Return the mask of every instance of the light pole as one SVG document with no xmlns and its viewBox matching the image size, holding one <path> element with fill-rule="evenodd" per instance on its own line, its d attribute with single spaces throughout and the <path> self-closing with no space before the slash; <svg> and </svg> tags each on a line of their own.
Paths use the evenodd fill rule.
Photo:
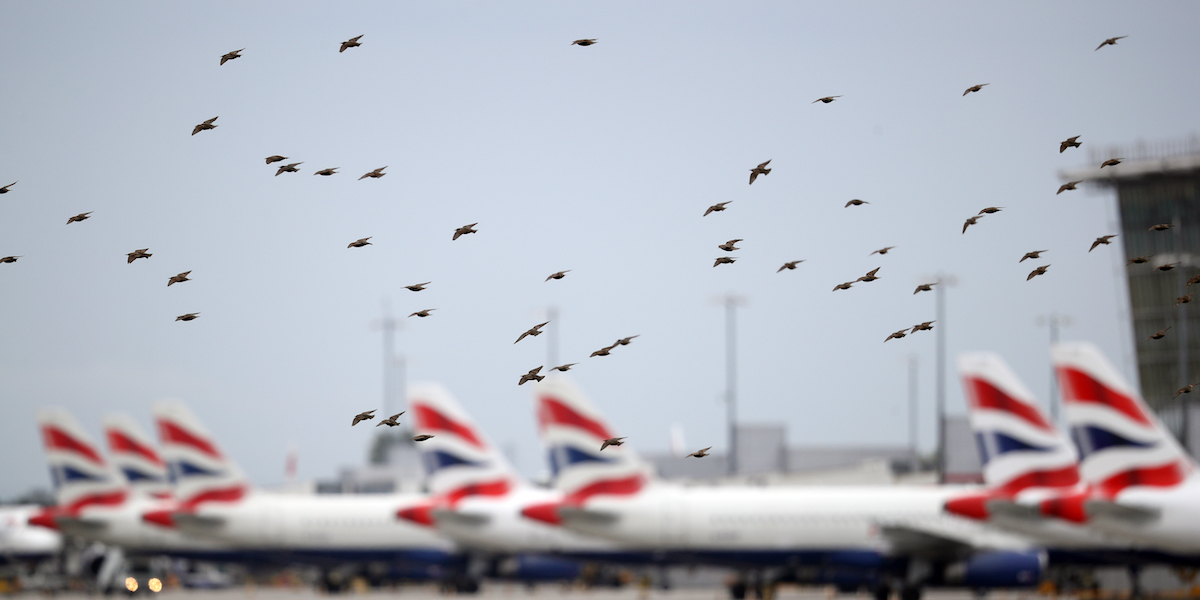
<svg viewBox="0 0 1200 600">
<path fill-rule="evenodd" d="M 383 412 L 391 415 L 390 410 L 394 409 L 392 402 L 396 395 L 395 389 L 399 386 L 402 403 L 405 395 L 404 359 L 395 355 L 394 340 L 395 332 L 403 325 L 400 321 L 391 316 L 390 303 L 385 299 L 383 303 L 383 317 L 373 322 L 371 327 L 382 331 L 383 353 Z M 396 366 L 401 367 L 397 377 Z"/>
<path fill-rule="evenodd" d="M 1049 326 L 1049 336 L 1051 348 L 1059 342 L 1059 327 L 1069 326 L 1072 322 L 1071 317 L 1052 312 L 1048 317 L 1038 316 L 1037 321 L 1038 326 L 1045 324 Z M 1057 425 L 1059 421 L 1060 405 L 1058 398 L 1057 373 L 1053 365 L 1051 365 L 1050 392 L 1048 400 L 1051 423 Z"/>
<path fill-rule="evenodd" d="M 729 474 L 732 476 L 738 473 L 737 452 L 736 395 L 736 307 L 745 304 L 745 298 L 729 292 L 719 300 L 725 306 L 726 360 L 726 391 L 727 417 L 729 430 L 728 435 L 729 452 L 728 457 Z"/>
<path fill-rule="evenodd" d="M 946 430 L 945 407 L 945 332 L 946 328 L 945 305 L 945 287 L 953 285 L 957 282 L 956 276 L 939 273 L 936 277 L 936 288 L 935 292 L 937 325 L 936 351 L 937 448 L 936 458 L 939 482 L 946 483 Z"/>
<path fill-rule="evenodd" d="M 918 393 L 917 389 L 918 383 L 918 357 L 916 353 L 911 353 L 908 358 L 909 398 L 909 447 L 914 461 L 913 472 L 919 470 L 919 456 L 917 448 L 918 426 Z"/>
</svg>

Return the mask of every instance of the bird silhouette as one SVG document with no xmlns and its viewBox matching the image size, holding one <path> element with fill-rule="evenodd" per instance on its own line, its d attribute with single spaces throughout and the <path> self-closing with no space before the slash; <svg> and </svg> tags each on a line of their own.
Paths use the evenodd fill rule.
<svg viewBox="0 0 1200 600">
<path fill-rule="evenodd" d="M 416 316 L 421 318 L 428 317 L 432 311 L 437 309 L 429 308 L 431 309 L 424 309 L 410 314 L 409 317 Z"/>
<path fill-rule="evenodd" d="M 977 223 L 978 219 L 982 218 L 983 215 L 978 215 L 970 217 L 966 220 L 963 226 L 962 233 L 964 234 L 968 227 Z"/>
<path fill-rule="evenodd" d="M 10 192 L 9 188 L 10 188 L 20 181 L 16 181 L 12 183 L 2 187 L 0 187 L 0 194 L 4 194 Z M 718 210 L 724 210 L 722 209 L 724 208 L 720 209 Z"/>
<path fill-rule="evenodd" d="M 802 259 L 784 263 L 777 271 L 777 273 L 786 270 L 795 270 L 798 264 L 805 261 Z"/>
<path fill-rule="evenodd" d="M 627 437 L 615 437 L 604 440 L 600 449 L 602 451 L 606 448 L 610 446 L 619 446 L 623 445 L 623 441 Z"/>
<path fill-rule="evenodd" d="M 868 204 L 870 203 L 859 199 L 852 199 L 846 203 L 844 207 L 859 206 L 864 204 Z"/>
<path fill-rule="evenodd" d="M 280 162 L 289 158 L 284 156 L 278 155 L 272 155 L 265 159 L 266 164 L 271 164 L 275 162 Z"/>
<path fill-rule="evenodd" d="M 937 321 L 933 321 L 923 322 L 916 325 L 911 328 L 910 334 L 914 333 L 918 331 L 925 331 L 933 329 L 933 325 L 931 325 Z"/>
<path fill-rule="evenodd" d="M 709 455 L 708 452 L 712 447 L 710 446 L 697 451 L 693 453 L 687 455 L 686 457 L 694 457 L 701 458 Z"/>
<path fill-rule="evenodd" d="M 968 88 L 964 91 L 963 96 L 965 96 L 969 93 L 976 92 L 980 91 L 984 86 L 989 85 L 987 82 L 983 84 L 979 84 L 972 86 Z"/>
<path fill-rule="evenodd" d="M 1040 258 L 1040 254 L 1049 250 L 1038 250 L 1036 251 L 1027 252 L 1018 262 L 1022 262 L 1027 259 L 1035 259 Z"/>
<path fill-rule="evenodd" d="M 304 163 L 302 162 L 293 163 L 279 167 L 277 171 L 276 176 L 277 176 L 285 172 L 298 172 L 297 166 Z"/>
<path fill-rule="evenodd" d="M 845 282 L 835 286 L 832 291 L 843 290 L 850 289 L 854 282 Z"/>
<path fill-rule="evenodd" d="M 597 43 L 598 39 L 580 39 L 572 42 L 571 45 L 578 45 L 586 47 Z"/>
<path fill-rule="evenodd" d="M 1179 395 L 1187 393 L 1191 393 L 1195 385 L 1200 385 L 1200 383 L 1192 383 L 1194 384 L 1189 384 L 1179 389 L 1173 397 L 1173 399 L 1178 398 Z"/>
<path fill-rule="evenodd" d="M 176 283 L 179 283 L 187 281 L 191 281 L 187 276 L 192 272 L 190 269 L 189 271 L 183 272 L 169 278 L 168 284 L 167 285 L 168 287 Z"/>
<path fill-rule="evenodd" d="M 1182 263 L 1176 262 L 1178 263 L 1169 263 L 1161 265 L 1156 267 L 1156 270 L 1163 271 L 1167 271 L 1171 270 L 1176 266 Z"/>
<path fill-rule="evenodd" d="M 876 276 L 876 274 L 881 267 L 878 267 L 868 272 L 863 276 L 857 279 L 856 281 L 871 282 L 881 278 Z"/>
<path fill-rule="evenodd" d="M 899 339 L 904 338 L 907 334 L 909 328 L 906 328 L 895 332 L 891 334 L 885 339 L 885 343 L 891 339 Z"/>
<path fill-rule="evenodd" d="M 768 175 L 771 171 L 771 169 L 766 167 L 772 160 L 768 160 L 758 165 L 754 168 L 750 170 L 751 172 L 748 183 L 753 184 L 756 179 L 759 175 Z"/>
<path fill-rule="evenodd" d="M 613 346 L 614 347 L 617 345 L 625 346 L 630 344 L 633 339 L 640 336 L 640 334 L 636 335 L 630 336 L 619 339 Z"/>
<path fill-rule="evenodd" d="M 189 313 L 182 315 L 176 317 L 175 321 L 185 321 L 185 322 L 193 320 L 197 318 L 200 313 L 196 312 L 197 313 Z"/>
<path fill-rule="evenodd" d="M 514 343 L 514 344 L 522 340 L 527 336 L 537 336 L 542 333 L 541 328 L 549 323 L 549 321 L 547 321 L 534 326 L 520 335 Z"/>
<path fill-rule="evenodd" d="M 427 434 L 421 434 L 415 436 L 412 438 L 414 442 L 423 442 L 436 436 Z"/>
<path fill-rule="evenodd" d="M 538 367 L 530 370 L 525 374 L 522 375 L 519 381 L 518 385 L 522 385 L 529 381 L 541 381 L 546 377 L 538 374 L 538 372 L 542 369 L 542 365 Z"/>
<path fill-rule="evenodd" d="M 742 239 L 731 239 L 725 243 L 718 245 L 718 248 L 728 252 L 734 251 L 740 249 L 735 246 L 736 242 L 745 241 Z"/>
<path fill-rule="evenodd" d="M 358 179 L 361 180 L 368 177 L 377 179 L 382 177 L 387 174 L 382 171 L 388 167 L 384 166 L 376 169 L 365 174 Z"/>
<path fill-rule="evenodd" d="M 886 255 L 889 251 L 895 248 L 895 246 L 889 246 L 872 252 L 870 255 L 878 254 L 882 255 Z"/>
<path fill-rule="evenodd" d="M 341 43 L 340 46 L 339 53 L 343 52 L 347 49 L 353 47 L 357 47 L 361 45 L 358 41 L 364 35 L 360 35 L 351 38 L 348 40 Z"/>
<path fill-rule="evenodd" d="M 329 176 L 335 174 L 340 167 L 333 168 L 327 168 L 317 171 L 313 173 L 314 175 Z"/>
<path fill-rule="evenodd" d="M 1186 282 L 1185 287 L 1189 287 L 1194 284 L 1199 283 L 1200 283 L 1200 275 L 1197 275 L 1192 277 Z"/>
<path fill-rule="evenodd" d="M 1160 330 L 1149 336 L 1146 340 L 1155 339 L 1155 340 L 1163 338 L 1166 334 L 1168 330 L 1174 326 L 1168 326 L 1168 327 Z"/>
<path fill-rule="evenodd" d="M 460 236 L 477 232 L 473 227 L 479 223 L 473 223 L 468 225 L 463 226 L 456 229 L 452 237 L 452 240 L 457 240 Z"/>
<path fill-rule="evenodd" d="M 546 281 L 553 279 L 558 280 L 564 278 L 566 273 L 570 272 L 570 270 L 562 270 L 564 271 L 559 271 L 552 274 L 548 276 L 545 280 Z"/>
<path fill-rule="evenodd" d="M 397 420 L 405 411 L 401 411 L 401 412 L 382 420 L 375 426 L 378 427 L 383 425 L 387 425 L 390 427 L 394 427 L 400 424 Z"/>
<path fill-rule="evenodd" d="M 821 102 L 826 104 L 830 103 L 834 101 L 834 99 L 842 97 L 840 94 L 836 96 L 829 96 L 823 97 L 813 101 L 813 103 Z"/>
<path fill-rule="evenodd" d="M 367 237 L 358 239 L 348 244 L 347 248 L 356 248 L 363 247 L 366 245 L 374 245 L 368 241 L 374 236 L 369 236 Z"/>
<path fill-rule="evenodd" d="M 937 285 L 937 282 L 921 284 L 917 286 L 913 293 L 914 295 L 920 292 L 925 291 L 932 291 L 932 286 Z"/>
<path fill-rule="evenodd" d="M 1147 262 L 1151 259 L 1153 255 L 1149 255 L 1145 256 L 1140 256 L 1132 258 L 1127 261 L 1127 266 L 1134 264 L 1142 264 Z"/>
<path fill-rule="evenodd" d="M 709 207 L 702 216 L 706 216 L 713 212 L 720 212 L 726 210 L 726 205 L 733 201 L 726 201 L 719 203 L 715 204 Z"/>
<path fill-rule="evenodd" d="M 579 363 L 568 363 L 566 364 L 557 366 L 550 369 L 552 371 L 556 371 L 565 372 L 571 369 L 570 368 Z"/>
<path fill-rule="evenodd" d="M 1074 147 L 1080 147 L 1081 143 L 1077 142 L 1077 139 L 1081 136 L 1073 136 L 1064 141 L 1060 142 L 1060 153 L 1063 153 L 1067 148 Z"/>
<path fill-rule="evenodd" d="M 1047 268 L 1052 265 L 1046 265 L 1038 267 L 1030 273 L 1027 277 L 1027 281 L 1031 280 L 1033 277 L 1045 274 Z"/>
<path fill-rule="evenodd" d="M 24 255 L 17 255 L 15 256 L 10 256 L 0 257 L 0 264 L 14 263 L 18 259 Z"/>
<path fill-rule="evenodd" d="M 1103 47 L 1107 45 L 1117 45 L 1117 40 L 1125 38 L 1129 36 L 1118 36 L 1116 37 L 1108 38 L 1101 43 L 1095 50 L 1099 51 L 1098 50 Z"/>
<path fill-rule="evenodd" d="M 403 286 L 407 289 L 415 292 L 424 290 L 426 286 L 432 282 L 426 282 L 406 286 Z"/>
<path fill-rule="evenodd" d="M 737 261 L 735 257 L 722 256 L 724 257 L 716 257 L 713 267 L 715 267 L 721 264 L 731 264 Z"/>
<path fill-rule="evenodd" d="M 1061 185 L 1056 194 L 1056 195 L 1060 194 L 1064 191 L 1073 190 L 1077 189 L 1076 185 L 1082 182 L 1081 180 L 1077 181 L 1072 181 Z"/>
<path fill-rule="evenodd" d="M 1112 158 L 1114 159 L 1109 159 L 1105 161 L 1101 164 L 1101 169 L 1107 166 L 1115 166 L 1121 163 L 1125 158 Z"/>
<path fill-rule="evenodd" d="M 1194 294 L 1187 294 L 1176 299 L 1175 306 L 1179 306 L 1181 304 L 1191 303 Z"/>
<path fill-rule="evenodd" d="M 191 135 L 195 135 L 201 131 L 215 129 L 217 125 L 213 124 L 215 120 L 220 117 L 214 117 L 204 121 L 202 123 L 195 126 Z"/>
<path fill-rule="evenodd" d="M 978 212 L 979 215 L 988 214 L 993 214 L 1001 211 L 1004 207 L 987 207 Z"/>
<path fill-rule="evenodd" d="M 1163 231 L 1171 228 L 1172 226 L 1171 224 L 1167 224 L 1157 224 L 1152 226 L 1147 230 L 1152 231 Z"/>
<path fill-rule="evenodd" d="M 229 52 L 223 55 L 220 60 L 220 65 L 224 64 L 228 61 L 240 58 L 240 54 L 245 48 Z"/>
<path fill-rule="evenodd" d="M 619 344 L 612 344 L 614 345 L 604 347 L 599 350 L 595 351 L 591 353 L 590 357 L 602 356 L 606 356 L 610 355 L 612 349 L 613 349 Z"/>
<path fill-rule="evenodd" d="M 358 422 L 365 420 L 369 420 L 374 418 L 373 414 L 378 409 L 374 409 L 360 413 L 353 418 L 352 426 L 357 425 Z"/>
<path fill-rule="evenodd" d="M 81 213 L 72 217 L 70 217 L 66 223 L 68 225 L 74 222 L 81 222 L 91 217 L 88 216 L 95 211 L 88 211 L 90 212 Z"/>
<path fill-rule="evenodd" d="M 127 253 L 127 264 L 131 264 L 135 260 L 139 258 L 148 258 L 152 256 L 152 254 L 148 253 L 148 248 L 143 249 L 139 249 L 129 253 Z"/>
<path fill-rule="evenodd" d="M 1094 241 L 1089 249 L 1089 253 L 1093 250 L 1099 245 L 1109 245 L 1112 238 L 1117 237 L 1118 234 L 1112 234 L 1099 237 Z"/>
</svg>

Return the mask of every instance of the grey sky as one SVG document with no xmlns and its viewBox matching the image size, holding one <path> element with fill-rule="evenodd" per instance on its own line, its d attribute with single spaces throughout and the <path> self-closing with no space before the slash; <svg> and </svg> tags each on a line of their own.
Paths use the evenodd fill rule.
<svg viewBox="0 0 1200 600">
<path fill-rule="evenodd" d="M 20 180 L 0 201 L 0 255 L 24 255 L 0 269 L 0 498 L 49 483 L 34 420 L 38 407 L 63 405 L 97 435 L 105 412 L 127 411 L 149 427 L 149 404 L 161 396 L 185 399 L 256 482 L 279 482 L 288 445 L 298 447 L 300 477 L 330 477 L 339 465 L 362 462 L 372 431 L 347 426 L 353 414 L 381 404 L 380 317 L 386 300 L 406 327 L 396 337 L 411 379 L 442 381 L 529 474 L 543 468 L 527 388 L 515 385 L 521 373 L 546 362 L 547 336 L 511 342 L 557 306 L 561 362 L 581 362 L 571 373 L 638 450 L 666 450 L 670 423 L 683 424 L 689 446 L 725 448 L 723 312 L 714 299 L 730 291 L 748 298 L 739 313 L 740 411 L 745 421 L 786 421 L 792 443 L 903 443 L 906 439 L 906 357 L 919 354 L 923 449 L 932 447 L 934 331 L 882 343 L 895 330 L 934 318 L 934 294 L 911 291 L 941 270 L 959 278 L 947 295 L 948 357 L 967 350 L 997 350 L 1042 397 L 1049 384 L 1047 332 L 1035 319 L 1056 310 L 1075 319 L 1062 338 L 1094 341 L 1133 376 L 1120 244 L 1086 252 L 1095 236 L 1118 232 L 1111 193 L 1085 189 L 1056 196 L 1059 170 L 1084 166 L 1091 146 L 1182 138 L 1196 132 L 1200 6 L 1194 2 L 918 3 L 685 2 L 163 3 L 6 2 L 0 7 L 0 185 Z M 744 237 L 734 265 L 712 266 L 719 242 Z M 302 162 L 300 173 L 279 175 L 262 159 L 277 153 Z M 634 333 L 642 336 L 607 357 L 587 358 L 592 351 Z M 1005 207 L 962 234 L 963 220 L 989 205 Z M 769 158 L 772 173 L 747 186 L 749 168 Z M 830 292 L 878 266 L 881 280 Z M 953 373 L 948 384 L 951 411 L 962 410 L 962 394 Z M 217 129 L 190 136 L 192 126 L 218 114 Z M 147 246 L 154 257 L 127 265 L 124 254 Z M 451 241 L 453 229 L 474 221 L 479 233 Z M 1085 146 L 1059 154 L 1058 142 L 1075 134 Z M 193 280 L 166 288 L 167 277 L 188 269 Z M 362 33 L 361 46 L 338 54 L 339 42 Z M 361 174 L 386 164 L 387 177 L 357 181 Z M 729 200 L 727 212 L 700 217 L 710 204 Z M 218 67 L 222 53 L 245 47 L 242 57 Z M 1051 263 L 1047 275 L 1025 282 L 1030 269 Z M 775 274 L 783 261 L 806 259 L 796 270 Z M 367 235 L 375 245 L 349 250 L 345 244 Z M 1049 249 L 1041 261 L 1017 261 L 1034 249 Z M 403 317 L 425 307 L 438 309 L 427 319 Z M 93 218 L 66 226 L 66 218 L 86 210 Z M 1093 51 L 1102 40 L 1120 35 L 1119 45 Z M 175 323 L 174 316 L 199 311 L 199 320 Z M 598 38 L 590 48 L 569 45 L 577 38 Z M 562 268 L 572 271 L 561 281 L 542 281 Z M 419 294 L 401 286 L 432 280 Z M 964 88 L 992 84 L 964 98 Z M 842 208 L 853 197 L 869 205 Z"/>
</svg>

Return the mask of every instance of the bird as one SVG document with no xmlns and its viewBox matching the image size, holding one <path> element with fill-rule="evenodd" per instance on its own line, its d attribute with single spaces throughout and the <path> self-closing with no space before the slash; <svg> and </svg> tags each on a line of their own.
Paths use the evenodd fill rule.
<svg viewBox="0 0 1200 600">
<path fill-rule="evenodd" d="M 1121 163 L 1125 158 L 1114 158 L 1106 160 L 1102 163 L 1100 168 L 1104 168 L 1106 166 L 1115 166 Z"/>
<path fill-rule="evenodd" d="M 852 199 L 846 203 L 844 207 L 859 206 L 864 204 L 868 204 L 870 203 L 859 199 Z"/>
<path fill-rule="evenodd" d="M 1094 241 L 1089 249 L 1089 253 L 1097 247 L 1097 246 L 1102 244 L 1107 245 L 1111 243 L 1110 241 L 1112 237 L 1117 237 L 1117 234 L 1112 234 L 1099 237 Z"/>
<path fill-rule="evenodd" d="M 402 411 L 385 419 L 384 419 L 377 423 L 376 427 L 383 425 L 387 425 L 390 427 L 394 427 L 400 424 L 397 420 L 406 411 Z"/>
<path fill-rule="evenodd" d="M 760 164 L 751 170 L 749 181 L 751 185 L 759 175 L 768 175 L 772 169 L 766 167 L 771 161 L 771 159 Z"/>
<path fill-rule="evenodd" d="M 570 272 L 570 270 L 562 270 L 564 271 L 559 271 L 552 274 L 548 276 L 545 280 L 546 281 L 553 279 L 558 280 L 564 278 L 566 273 Z"/>
<path fill-rule="evenodd" d="M 519 381 L 518 385 L 522 385 L 529 381 L 540 381 L 546 377 L 538 374 L 538 372 L 542 369 L 542 365 L 538 367 L 530 370 L 525 374 L 522 375 Z"/>
<path fill-rule="evenodd" d="M 266 157 L 265 161 L 268 165 L 276 162 L 280 162 L 289 158 L 284 156 L 278 155 L 271 155 L 273 156 Z"/>
<path fill-rule="evenodd" d="M 93 211 L 88 211 L 90 212 L 81 213 L 72 217 L 70 217 L 66 224 L 70 224 L 74 222 L 81 222 L 89 218 L 89 216 Z"/>
<path fill-rule="evenodd" d="M 364 35 L 361 35 L 350 38 L 349 40 L 342 42 L 340 46 L 339 53 L 343 52 L 347 49 L 353 47 L 357 47 L 361 45 L 358 41 Z"/>
<path fill-rule="evenodd" d="M 709 455 L 708 452 L 712 447 L 710 446 L 693 453 L 687 455 L 686 457 L 694 457 L 701 458 Z"/>
<path fill-rule="evenodd" d="M 972 86 L 968 88 L 964 91 L 963 96 L 967 95 L 968 93 L 980 91 L 984 86 L 989 85 L 987 82 L 983 84 L 979 84 Z"/>
<path fill-rule="evenodd" d="M 1156 340 L 1165 337 L 1167 331 L 1174 326 L 1168 326 L 1168 327 L 1160 330 L 1149 336 L 1146 340 L 1154 339 Z"/>
<path fill-rule="evenodd" d="M 1189 384 L 1179 389 L 1173 397 L 1173 399 L 1178 397 L 1179 395 L 1187 393 L 1191 393 L 1194 386 L 1200 385 L 1200 383 L 1196 383 L 1192 384 Z"/>
<path fill-rule="evenodd" d="M 297 166 L 304 163 L 302 162 L 293 163 L 279 167 L 277 171 L 276 176 L 277 176 L 285 172 L 298 172 Z"/>
<path fill-rule="evenodd" d="M 715 267 L 721 264 L 731 264 L 736 261 L 736 257 L 730 257 L 725 256 L 721 257 L 716 258 L 713 266 Z"/>
<path fill-rule="evenodd" d="M 456 229 L 452 237 L 452 240 L 457 240 L 460 236 L 477 232 L 473 227 L 479 223 L 473 223 L 468 225 L 463 226 Z"/>
<path fill-rule="evenodd" d="M 1022 262 L 1027 259 L 1035 259 L 1040 258 L 1040 254 L 1049 250 L 1038 250 L 1036 251 L 1027 252 L 1018 262 Z"/>
<path fill-rule="evenodd" d="M 189 271 L 183 272 L 169 278 L 168 284 L 167 285 L 168 287 L 176 283 L 187 281 L 192 281 L 186 276 L 192 272 L 190 269 Z"/>
<path fill-rule="evenodd" d="M 547 321 L 532 327 L 528 330 L 520 335 L 514 343 L 514 344 L 522 340 L 527 336 L 537 336 L 542 333 L 541 328 L 549 323 L 549 321 Z"/>
<path fill-rule="evenodd" d="M 196 312 L 197 313 L 189 313 L 182 315 L 176 317 L 175 321 L 190 321 L 196 319 L 200 313 Z"/>
<path fill-rule="evenodd" d="M 15 261 L 24 255 L 18 255 L 16 256 L 10 256 L 0 257 L 0 263 L 4 263 L 4 264 L 17 262 Z"/>
<path fill-rule="evenodd" d="M 971 217 L 966 220 L 963 226 L 962 233 L 965 234 L 965 232 L 970 225 L 976 224 L 978 219 L 983 217 L 981 215 L 977 215 Z"/>
<path fill-rule="evenodd" d="M 891 334 L 885 339 L 885 343 L 891 339 L 899 339 L 904 338 L 907 334 L 909 328 L 906 328 L 895 332 Z"/>
<path fill-rule="evenodd" d="M 612 344 L 614 345 L 604 347 L 599 350 L 595 351 L 591 353 L 590 357 L 601 356 L 608 356 L 612 350 L 619 344 Z"/>
<path fill-rule="evenodd" d="M 579 363 L 568 363 L 566 364 L 557 366 L 550 369 L 552 371 L 556 371 L 565 372 L 569 370 L 570 368 Z"/>
<path fill-rule="evenodd" d="M 313 172 L 314 175 L 329 176 L 336 173 L 340 167 L 333 168 L 328 168 Z"/>
<path fill-rule="evenodd" d="M 229 52 L 223 55 L 220 60 L 220 65 L 224 64 L 228 61 L 240 58 L 240 54 L 245 48 Z"/>
<path fill-rule="evenodd" d="M 1175 306 L 1179 306 L 1181 304 L 1191 303 L 1194 294 L 1187 294 L 1176 299 Z"/>
<path fill-rule="evenodd" d="M 919 331 L 924 331 L 933 329 L 933 324 L 936 320 L 934 321 L 922 322 L 912 327 L 910 334 Z"/>
<path fill-rule="evenodd" d="M 734 251 L 740 249 L 735 246 L 736 242 L 745 241 L 742 239 L 731 239 L 725 243 L 718 245 L 718 248 L 728 252 Z"/>
<path fill-rule="evenodd" d="M 813 101 L 813 103 L 820 102 L 828 104 L 834 101 L 834 99 L 842 97 L 840 94 L 835 96 L 829 96 L 823 97 Z"/>
<path fill-rule="evenodd" d="M 357 425 L 358 422 L 365 420 L 369 420 L 374 418 L 373 414 L 378 409 L 374 409 L 360 413 L 353 418 L 352 426 Z"/>
<path fill-rule="evenodd" d="M 1151 259 L 1153 255 L 1146 256 L 1141 256 L 1132 258 L 1127 261 L 1127 266 L 1134 264 L 1142 264 L 1147 262 Z"/>
<path fill-rule="evenodd" d="M 1067 148 L 1074 147 L 1080 147 L 1082 144 L 1076 141 L 1080 136 L 1073 136 L 1064 141 L 1060 142 L 1060 153 L 1063 153 Z"/>
<path fill-rule="evenodd" d="M 1199 283 L 1200 283 L 1200 275 L 1197 275 L 1192 277 L 1186 282 L 1185 287 L 1189 287 L 1194 284 Z"/>
<path fill-rule="evenodd" d="M 405 286 L 404 287 L 409 290 L 415 292 L 424 290 L 426 286 L 432 282 L 426 282 Z"/>
<path fill-rule="evenodd" d="M 850 289 L 850 288 L 854 282 L 845 282 L 835 286 L 832 291 Z"/>
<path fill-rule="evenodd" d="M 918 285 L 913 293 L 914 295 L 920 292 L 925 291 L 932 291 L 932 287 L 938 283 L 936 281 L 931 283 L 927 283 Z"/>
<path fill-rule="evenodd" d="M 1177 262 L 1178 263 L 1169 263 L 1158 266 L 1155 270 L 1164 271 L 1168 271 L 1172 269 L 1179 264 L 1182 264 Z"/>
<path fill-rule="evenodd" d="M 870 255 L 878 254 L 882 255 L 886 255 L 889 251 L 895 248 L 895 246 L 889 246 L 872 252 Z"/>
<path fill-rule="evenodd" d="M 374 245 L 367 240 L 372 239 L 373 235 L 368 237 L 362 238 L 348 244 L 347 248 L 356 247 L 362 247 L 366 245 Z"/>
<path fill-rule="evenodd" d="M 727 201 L 715 204 L 709 207 L 702 216 L 706 216 L 713 212 L 720 212 L 726 210 L 726 205 L 733 201 Z"/>
<path fill-rule="evenodd" d="M 1056 195 L 1060 194 L 1064 191 L 1073 190 L 1077 189 L 1076 185 L 1082 182 L 1081 180 L 1068 182 L 1060 186 L 1060 187 L 1056 193 Z"/>
<path fill-rule="evenodd" d="M 143 249 L 139 249 L 129 253 L 127 253 L 127 264 L 131 264 L 135 260 L 139 258 L 148 258 L 152 256 L 152 254 L 147 252 L 148 248 Z"/>
<path fill-rule="evenodd" d="M 991 214 L 1002 211 L 1003 207 L 987 207 L 978 212 L 979 215 L 986 214 Z"/>
<path fill-rule="evenodd" d="M 1147 230 L 1152 231 L 1163 231 L 1171 228 L 1173 226 L 1170 224 L 1157 224 L 1152 226 Z"/>
<path fill-rule="evenodd" d="M 202 123 L 195 126 L 191 135 L 195 135 L 201 131 L 214 129 L 219 126 L 212 124 L 218 117 L 214 117 L 204 121 Z"/>
<path fill-rule="evenodd" d="M 786 270 L 795 270 L 798 264 L 805 261 L 802 259 L 784 263 L 777 271 L 777 273 Z"/>
<path fill-rule="evenodd" d="M 580 39 L 572 42 L 571 45 L 578 45 L 586 47 L 597 43 L 597 39 Z"/>
<path fill-rule="evenodd" d="M 639 335 L 630 336 L 617 340 L 613 347 L 617 345 L 623 345 L 621 346 L 629 345 L 633 339 L 641 336 Z"/>
<path fill-rule="evenodd" d="M 4 194 L 10 192 L 9 188 L 10 188 L 14 185 L 20 181 L 16 181 L 12 183 L 2 187 L 0 187 L 0 194 Z M 721 209 L 717 209 L 719 210 L 723 210 L 723 208 Z"/>
<path fill-rule="evenodd" d="M 435 437 L 434 435 L 426 434 L 420 434 L 412 438 L 414 442 L 422 442 Z"/>
<path fill-rule="evenodd" d="M 1047 268 L 1052 265 L 1046 265 L 1038 267 L 1030 273 L 1027 277 L 1027 281 L 1031 279 L 1036 276 L 1045 274 Z"/>
<path fill-rule="evenodd" d="M 604 440 L 600 449 L 602 451 L 609 446 L 619 446 L 623 445 L 625 437 L 615 437 Z"/>
<path fill-rule="evenodd" d="M 382 171 L 388 167 L 384 166 L 373 170 L 361 176 L 359 180 L 369 177 L 374 178 L 381 178 L 387 174 Z"/>
<path fill-rule="evenodd" d="M 431 309 L 424 309 L 410 314 L 409 317 L 415 316 L 423 318 L 429 316 L 432 311 L 437 309 L 429 308 Z"/>
<path fill-rule="evenodd" d="M 868 272 L 863 276 L 857 279 L 856 281 L 871 282 L 880 279 L 876 274 L 880 267 L 878 267 Z"/>
<path fill-rule="evenodd" d="M 1103 41 L 1095 50 L 1098 50 L 1103 47 L 1107 45 L 1116 45 L 1117 40 L 1125 38 L 1129 36 L 1116 36 L 1118 37 L 1109 38 Z"/>
</svg>

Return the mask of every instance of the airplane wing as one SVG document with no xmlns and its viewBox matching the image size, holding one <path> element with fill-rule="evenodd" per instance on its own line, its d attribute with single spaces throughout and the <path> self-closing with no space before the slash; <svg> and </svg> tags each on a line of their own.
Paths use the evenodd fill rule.
<svg viewBox="0 0 1200 600">
<path fill-rule="evenodd" d="M 201 515 L 190 513 L 178 512 L 171 515 L 175 522 L 181 529 L 197 531 L 202 531 L 219 528 L 225 525 L 226 522 L 224 518 L 210 515 Z"/>
<path fill-rule="evenodd" d="M 435 521 L 470 526 L 481 526 L 485 525 L 491 521 L 491 515 L 484 513 L 454 510 L 436 509 L 432 511 Z"/>
<path fill-rule="evenodd" d="M 1125 504 L 1120 504 L 1106 500 L 1087 500 L 1084 505 L 1089 516 L 1114 520 L 1132 524 L 1144 524 L 1160 519 L 1161 511 L 1156 508 Z"/>
<path fill-rule="evenodd" d="M 613 512 L 580 507 L 562 506 L 558 508 L 559 515 L 565 520 L 596 525 L 606 525 L 614 523 L 619 519 L 619 514 Z"/>
<path fill-rule="evenodd" d="M 954 556 L 968 553 L 974 548 L 969 541 L 949 532 L 939 531 L 924 525 L 904 524 L 887 524 L 879 523 L 878 527 L 881 535 L 887 543 L 890 553 L 899 555 L 942 556 Z"/>
<path fill-rule="evenodd" d="M 91 518 L 75 516 L 57 516 L 54 521 L 64 530 L 80 535 L 95 534 L 102 531 L 108 527 L 109 523 L 102 519 Z"/>
<path fill-rule="evenodd" d="M 995 499 L 987 501 L 987 508 L 995 516 L 1030 522 L 1036 522 L 1044 520 L 1044 519 L 1037 505 L 1022 504 L 1009 499 Z"/>
</svg>

